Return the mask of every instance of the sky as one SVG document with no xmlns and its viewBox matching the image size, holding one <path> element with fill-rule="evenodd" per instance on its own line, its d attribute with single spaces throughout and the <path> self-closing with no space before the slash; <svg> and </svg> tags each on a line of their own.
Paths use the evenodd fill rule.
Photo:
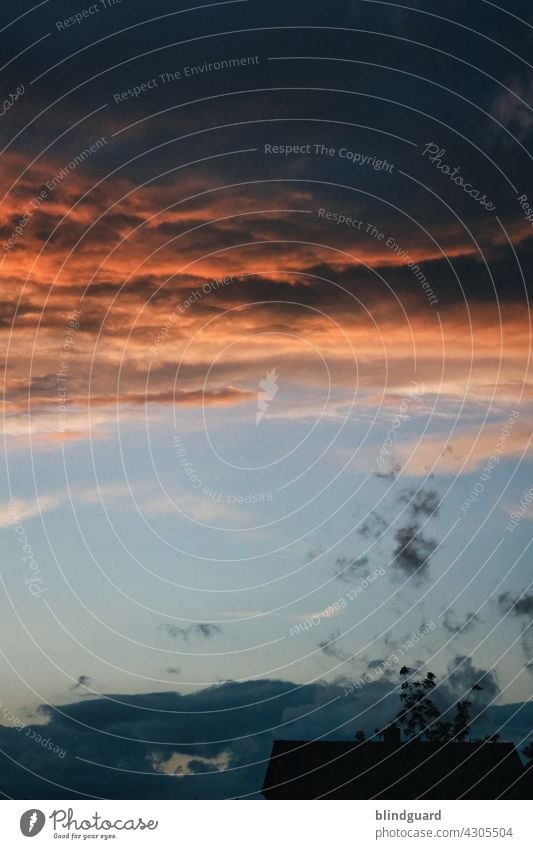
<svg viewBox="0 0 533 849">
<path fill-rule="evenodd" d="M 6 2 L 0 20 L 2 46 L 0 279 L 2 287 L 0 326 L 4 373 L 1 491 L 0 791 L 5 798 L 258 798 L 272 739 L 350 739 L 359 728 L 371 734 L 398 709 L 399 666 L 438 675 L 437 700 L 444 710 L 480 683 L 474 698 L 474 738 L 496 732 L 522 747 L 531 732 L 532 637 L 531 540 L 533 509 L 529 292 L 533 252 L 531 7 L 527 1 L 428 2 L 231 0 L 194 6 L 179 2 Z"/>
</svg>

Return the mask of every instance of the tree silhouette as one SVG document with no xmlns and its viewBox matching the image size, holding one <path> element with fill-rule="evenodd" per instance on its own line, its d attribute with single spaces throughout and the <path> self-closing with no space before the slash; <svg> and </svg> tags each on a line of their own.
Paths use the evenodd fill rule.
<svg viewBox="0 0 533 849">
<path fill-rule="evenodd" d="M 424 678 L 419 680 L 411 680 L 406 677 L 412 673 L 408 667 L 404 666 L 399 672 L 403 679 L 400 689 L 400 698 L 402 706 L 396 715 L 396 721 L 405 735 L 412 740 L 441 743 L 446 742 L 463 742 L 467 739 L 470 732 L 470 713 L 473 703 L 467 699 L 457 701 L 455 717 L 451 722 L 440 719 L 441 713 L 428 694 L 435 688 L 435 674 L 429 671 Z M 475 691 L 479 691 L 483 688 L 477 683 L 471 688 Z"/>
<path fill-rule="evenodd" d="M 470 710 L 472 706 L 472 702 L 468 700 L 462 700 L 457 703 L 456 710 L 456 716 L 452 726 L 452 738 L 458 742 L 464 742 L 466 739 L 470 731 L 469 723 L 470 715 Z"/>
<path fill-rule="evenodd" d="M 407 667 L 403 667 L 400 673 L 405 679 L 401 685 L 400 699 L 403 705 L 396 715 L 397 722 L 408 737 L 419 739 L 427 737 L 428 729 L 440 716 L 440 712 L 428 696 L 431 691 L 435 686 L 435 675 L 429 671 L 423 680 L 408 680 L 407 675 L 411 672 Z"/>
</svg>

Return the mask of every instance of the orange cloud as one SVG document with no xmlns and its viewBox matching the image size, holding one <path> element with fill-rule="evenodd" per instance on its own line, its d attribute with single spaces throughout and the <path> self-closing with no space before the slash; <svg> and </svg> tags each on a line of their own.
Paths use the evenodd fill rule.
<svg viewBox="0 0 533 849">
<path fill-rule="evenodd" d="M 481 406 L 494 396 L 507 404 L 532 395 L 529 368 L 530 327 L 511 299 L 497 303 L 477 295 L 464 304 L 457 295 L 447 300 L 440 290 L 438 311 L 431 306 L 405 258 L 369 234 L 319 219 L 318 209 L 335 203 L 327 190 L 267 183 L 213 191 L 205 174 L 186 172 L 137 188 L 121 175 L 97 185 L 92 161 L 70 173 L 34 211 L 11 248 L 3 253 L 1 271 L 5 296 L 0 318 L 0 337 L 8 350 L 4 402 L 7 434 L 16 437 L 32 433 L 49 440 L 97 435 L 108 426 L 107 408 L 116 403 L 129 408 L 128 417 L 144 417 L 144 405 L 228 406 L 255 399 L 258 376 L 274 363 L 283 363 L 285 378 L 307 394 L 312 407 L 327 366 L 337 405 L 350 401 L 356 382 L 359 405 L 381 404 L 415 379 L 424 383 L 429 393 Z M 56 160 L 41 160 L 18 179 L 26 163 L 21 155 L 6 155 L 2 186 L 8 193 L 2 213 L 0 241 L 5 244 L 38 190 L 63 166 Z M 446 262 L 438 248 L 403 219 L 393 220 L 391 213 L 380 225 L 425 270 L 436 291 Z M 466 257 L 476 271 L 474 248 L 458 225 L 436 225 L 432 231 L 447 257 Z M 59 389 L 63 389 L 69 410 L 68 430 L 58 436 Z M 501 238 L 493 222 L 486 224 L 488 242 L 496 252 Z M 508 227 L 516 242 L 527 236 L 519 219 Z M 342 211 L 363 217 L 368 212 L 361 200 Z M 206 281 L 230 277 L 231 283 L 204 291 Z M 79 326 L 71 333 L 67 322 L 73 310 L 79 311 Z M 91 408 L 90 422 L 81 410 Z"/>
</svg>

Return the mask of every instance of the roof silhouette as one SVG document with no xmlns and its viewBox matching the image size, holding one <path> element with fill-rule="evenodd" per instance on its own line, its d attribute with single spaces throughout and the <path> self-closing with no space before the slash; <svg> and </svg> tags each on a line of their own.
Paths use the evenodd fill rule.
<svg viewBox="0 0 533 849">
<path fill-rule="evenodd" d="M 530 798 L 531 771 L 524 768 L 513 743 L 467 742 L 427 743 L 412 741 L 401 743 L 382 742 L 290 741 L 274 741 L 263 785 L 263 795 L 268 799 L 373 799 L 464 799 Z"/>
</svg>

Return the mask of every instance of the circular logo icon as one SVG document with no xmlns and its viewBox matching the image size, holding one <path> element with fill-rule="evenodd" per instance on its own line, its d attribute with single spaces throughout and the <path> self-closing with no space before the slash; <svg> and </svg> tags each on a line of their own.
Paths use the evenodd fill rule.
<svg viewBox="0 0 533 849">
<path fill-rule="evenodd" d="M 23 813 L 20 819 L 20 828 L 23 835 L 27 837 L 33 837 L 40 833 L 45 824 L 46 818 L 44 813 L 37 809 L 30 809 Z"/>
</svg>

